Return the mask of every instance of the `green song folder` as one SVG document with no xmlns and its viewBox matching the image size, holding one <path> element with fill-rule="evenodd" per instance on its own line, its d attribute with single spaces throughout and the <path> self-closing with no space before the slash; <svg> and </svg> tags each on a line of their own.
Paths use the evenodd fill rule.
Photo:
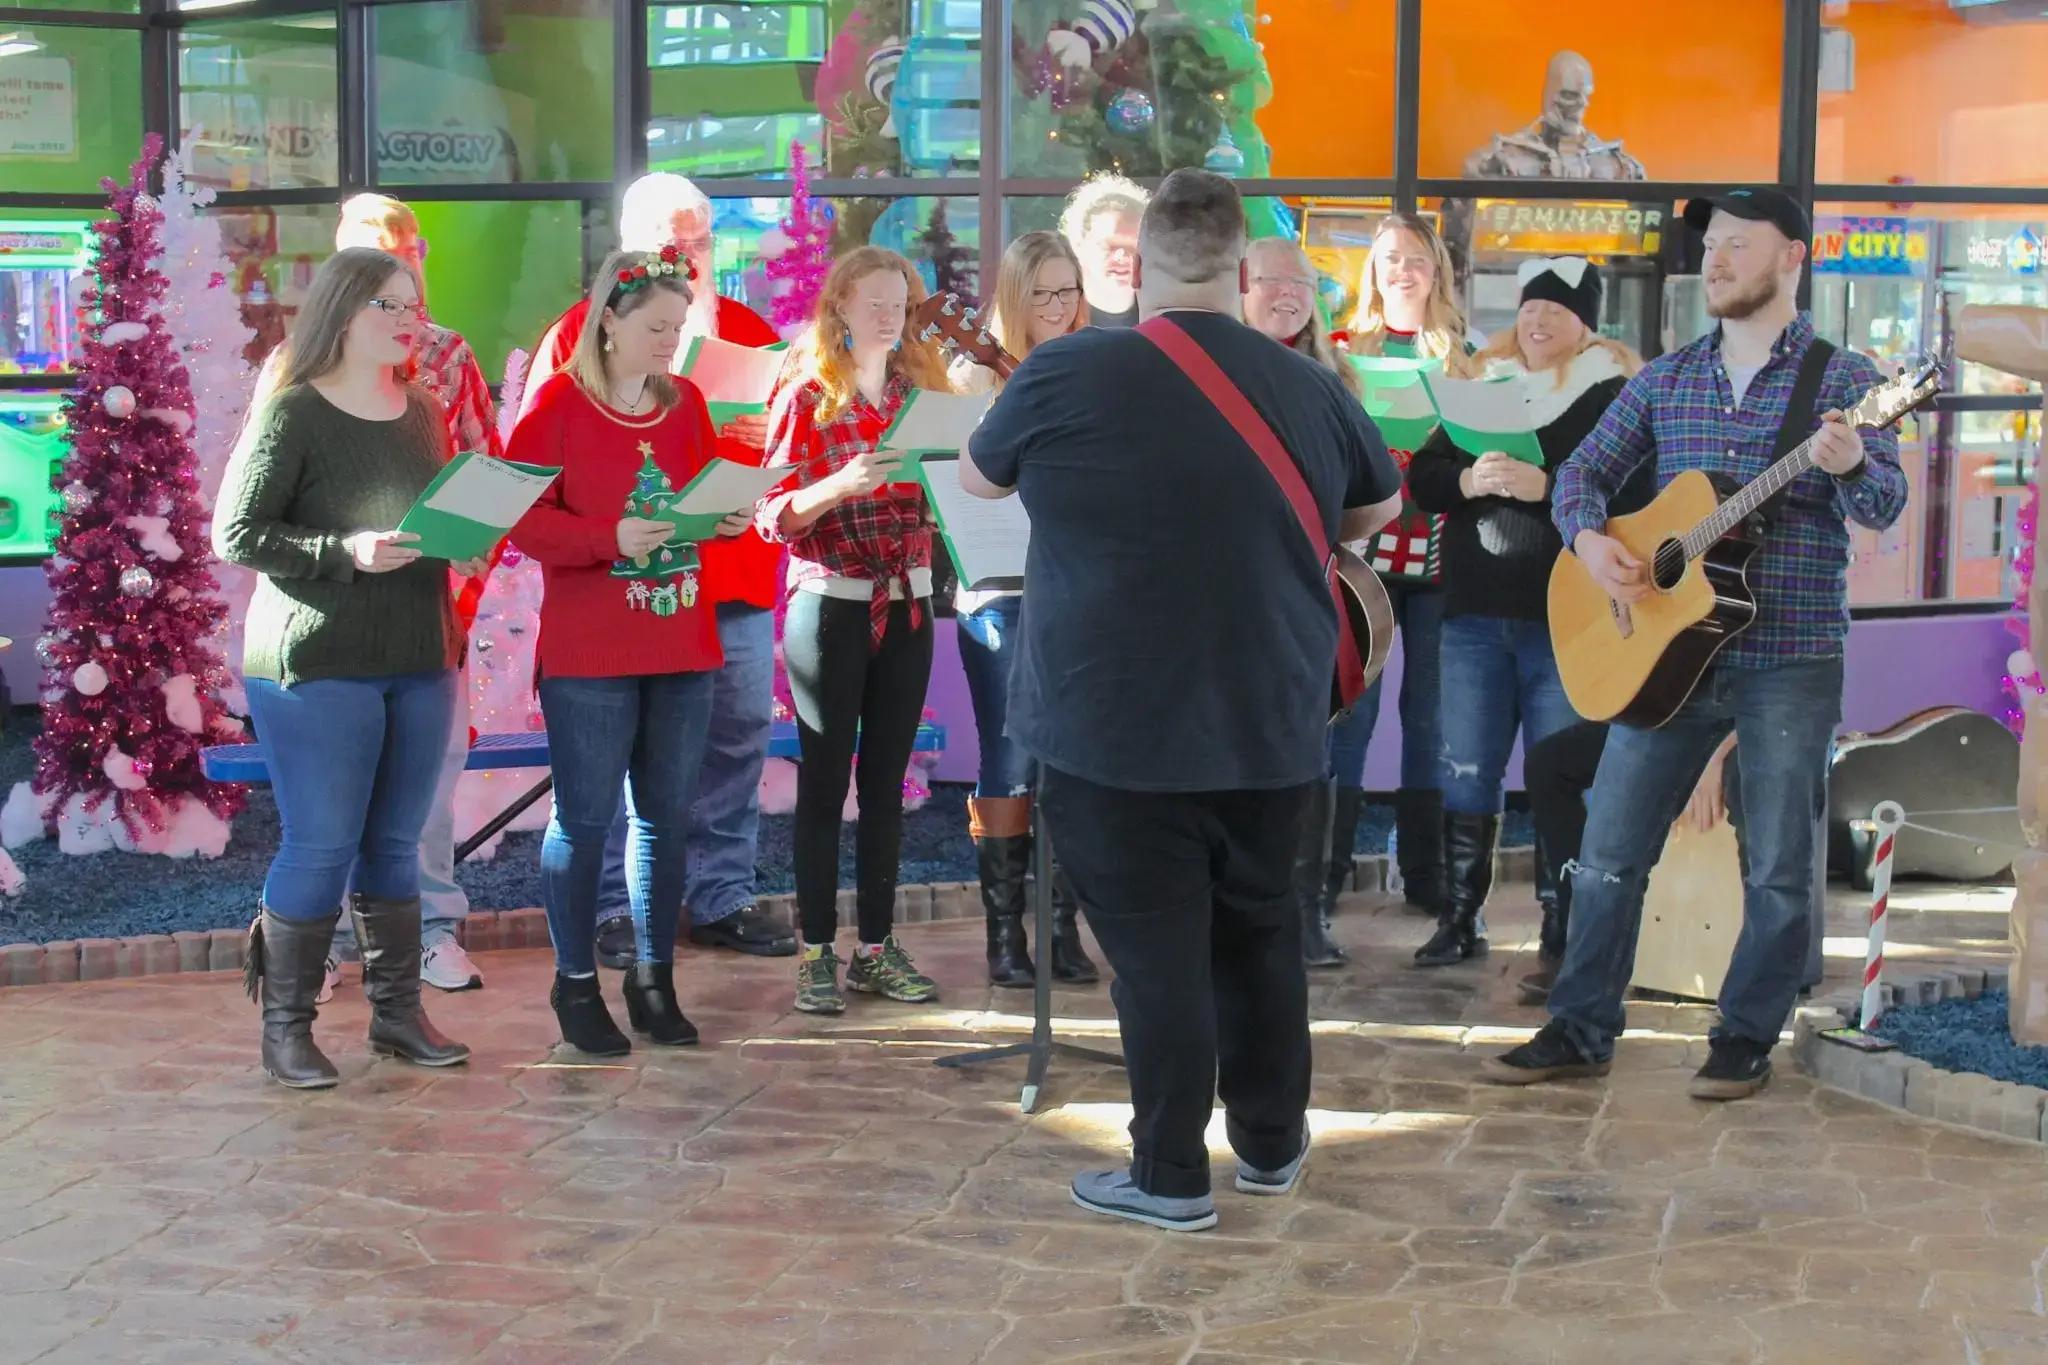
<svg viewBox="0 0 2048 1365">
<path fill-rule="evenodd" d="M 420 537 L 413 546 L 424 556 L 457 562 L 484 558 L 560 473 L 559 469 L 500 460 L 479 452 L 462 452 L 446 463 L 395 529 Z"/>
</svg>

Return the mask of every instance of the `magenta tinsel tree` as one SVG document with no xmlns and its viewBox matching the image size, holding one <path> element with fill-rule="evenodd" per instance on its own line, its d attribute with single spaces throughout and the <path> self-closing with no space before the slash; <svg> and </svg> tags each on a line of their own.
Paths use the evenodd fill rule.
<svg viewBox="0 0 2048 1365">
<path fill-rule="evenodd" d="M 113 217 L 96 225 L 97 259 L 86 303 L 98 313 L 98 332 L 85 343 L 80 380 L 65 407 L 72 451 L 63 468 L 61 532 L 45 573 L 54 596 L 36 653 L 45 665 L 43 727 L 35 742 L 34 800 L 46 826 L 56 826 L 69 852 L 114 846 L 149 852 L 219 854 L 229 820 L 242 806 L 242 788 L 212 783 L 201 773 L 200 750 L 209 739 L 240 733 L 216 698 L 229 676 L 223 658 L 208 643 L 226 610 L 215 593 L 207 514 L 198 495 L 191 382 L 161 313 L 168 281 L 157 268 L 163 214 L 144 187 L 162 141 L 152 133 L 125 186 L 108 179 Z"/>
<path fill-rule="evenodd" d="M 788 241 L 787 247 L 765 264 L 765 271 L 772 283 L 788 282 L 788 289 L 776 288 L 772 302 L 771 323 L 785 336 L 811 319 L 832 262 L 832 227 L 829 215 L 813 203 L 809 187 L 807 156 L 802 141 L 792 141 L 789 148 L 792 180 L 790 215 L 781 222 L 781 231 Z"/>
</svg>

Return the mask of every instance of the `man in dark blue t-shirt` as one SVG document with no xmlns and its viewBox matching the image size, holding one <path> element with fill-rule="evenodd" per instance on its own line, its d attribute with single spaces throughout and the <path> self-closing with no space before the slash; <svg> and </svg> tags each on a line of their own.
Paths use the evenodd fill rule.
<svg viewBox="0 0 2048 1365">
<path fill-rule="evenodd" d="M 1076 1178 L 1075 1199 L 1093 1210 L 1182 1231 L 1214 1225 L 1204 1130 L 1220 1090 L 1243 1191 L 1287 1193 L 1306 1154 L 1310 1054 L 1299 923 L 1289 881 L 1300 819 L 1325 768 L 1324 733 L 1338 630 L 1320 559 L 1276 480 L 1203 392 L 1141 332 L 1088 330 L 1039 346 L 1012 378 L 972 439 L 960 475 L 968 491 L 992 498 L 1020 492 L 1032 523 L 1019 656 L 1012 679 L 1008 732 L 1043 764 L 1039 799 L 1097 939 L 1110 962 L 1135 1111 L 1131 1168 Z M 1246 228 L 1235 187 L 1207 171 L 1169 175 L 1143 216 L 1138 269 L 1140 315 L 1171 318 L 1241 391 L 1302 471 L 1329 539 L 1356 540 L 1391 520 L 1400 505 L 1400 477 L 1375 429 L 1333 373 L 1238 322 Z"/>
</svg>

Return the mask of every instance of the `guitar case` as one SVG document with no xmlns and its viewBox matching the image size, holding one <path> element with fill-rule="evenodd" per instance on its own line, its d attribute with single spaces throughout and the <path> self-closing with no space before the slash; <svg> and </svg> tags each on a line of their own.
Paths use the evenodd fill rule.
<svg viewBox="0 0 2048 1365">
<path fill-rule="evenodd" d="M 1877 734 L 1846 734 L 1837 743 L 1829 771 L 1829 865 L 1847 875 L 1857 890 L 1871 889 L 1876 847 L 1872 810 L 1887 799 L 1904 808 L 1907 821 L 1942 833 L 1907 827 L 1898 834 L 1893 857 L 1893 876 L 1919 876 L 1956 881 L 1983 881 L 2001 876 L 2010 869 L 2014 850 L 2024 846 L 2016 805 L 2020 752 L 2018 739 L 1996 719 L 1966 708 L 1941 706 L 1918 713 Z"/>
</svg>

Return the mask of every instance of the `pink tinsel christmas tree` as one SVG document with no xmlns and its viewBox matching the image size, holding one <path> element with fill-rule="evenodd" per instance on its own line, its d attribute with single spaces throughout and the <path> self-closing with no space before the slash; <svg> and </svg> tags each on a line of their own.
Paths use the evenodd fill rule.
<svg viewBox="0 0 2048 1365">
<path fill-rule="evenodd" d="M 208 642 L 222 620 L 191 438 L 195 408 L 190 379 L 162 313 L 167 281 L 157 268 L 163 213 L 144 188 L 162 142 L 152 133 L 125 186 L 107 179 L 114 217 L 97 225 L 96 278 L 86 300 L 98 313 L 100 330 L 85 346 L 80 380 L 66 407 L 72 450 L 61 476 L 66 510 L 47 577 L 54 596 L 36 653 L 45 665 L 43 727 L 35 742 L 36 775 L 11 795 L 4 823 L 11 837 L 56 829 L 67 853 L 113 848 L 180 855 L 221 853 L 242 789 L 209 782 L 200 771 L 202 745 L 240 732 L 216 699 L 229 678 L 223 659 Z"/>
<path fill-rule="evenodd" d="M 790 143 L 792 186 L 790 215 L 781 222 L 780 238 L 765 267 L 774 292 L 771 322 L 785 338 L 809 323 L 832 263 L 832 226 L 829 214 L 815 206 L 810 195 L 806 151 L 800 140 Z"/>
</svg>

